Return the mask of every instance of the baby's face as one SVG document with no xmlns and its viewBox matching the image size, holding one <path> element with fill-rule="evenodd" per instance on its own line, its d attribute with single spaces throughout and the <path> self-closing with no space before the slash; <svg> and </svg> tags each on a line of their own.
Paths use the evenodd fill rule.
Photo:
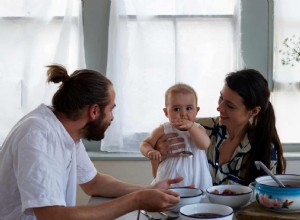
<svg viewBox="0 0 300 220">
<path fill-rule="evenodd" d="M 169 94 L 167 102 L 167 105 L 165 109 L 165 113 L 166 115 L 169 119 L 171 123 L 177 122 L 178 121 L 182 119 L 186 119 L 193 122 L 195 121 L 199 109 L 196 104 L 196 99 L 194 95 L 189 93 L 184 94 L 182 93 L 177 93 L 173 94 Z"/>
</svg>

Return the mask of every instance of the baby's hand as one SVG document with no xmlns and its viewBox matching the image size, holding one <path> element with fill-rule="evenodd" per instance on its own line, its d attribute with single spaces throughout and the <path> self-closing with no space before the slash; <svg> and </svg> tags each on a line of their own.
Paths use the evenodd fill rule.
<svg viewBox="0 0 300 220">
<path fill-rule="evenodd" d="M 171 123 L 176 127 L 181 130 L 188 130 L 192 127 L 194 123 L 193 122 L 186 119 L 182 119 L 178 120 L 174 122 Z"/>
<path fill-rule="evenodd" d="M 155 150 L 151 150 L 147 153 L 147 157 L 151 160 L 157 160 L 161 161 L 161 155 L 159 151 Z"/>
</svg>

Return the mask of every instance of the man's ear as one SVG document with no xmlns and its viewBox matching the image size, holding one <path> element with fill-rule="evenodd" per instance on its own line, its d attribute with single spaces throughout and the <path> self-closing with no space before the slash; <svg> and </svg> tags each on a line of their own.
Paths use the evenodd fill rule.
<svg viewBox="0 0 300 220">
<path fill-rule="evenodd" d="M 90 119 L 94 120 L 95 119 L 99 116 L 100 112 L 100 106 L 97 104 L 94 104 L 90 105 L 90 106 L 88 110 L 88 114 L 90 118 Z"/>
<path fill-rule="evenodd" d="M 166 117 L 168 117 L 168 115 L 167 108 L 163 108 L 163 110 L 165 114 Z"/>
</svg>

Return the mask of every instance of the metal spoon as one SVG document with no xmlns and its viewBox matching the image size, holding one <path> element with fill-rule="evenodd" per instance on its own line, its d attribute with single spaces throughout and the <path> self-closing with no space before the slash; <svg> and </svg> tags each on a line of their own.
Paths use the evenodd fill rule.
<svg viewBox="0 0 300 220">
<path fill-rule="evenodd" d="M 144 210 L 140 210 L 140 212 L 144 215 L 150 220 L 169 220 L 176 219 L 179 217 L 177 216 L 170 216 L 164 212 L 158 212 L 155 214 L 159 214 L 163 216 L 164 217 L 159 216 L 161 217 L 155 217 L 151 214 L 148 212 Z"/>
<path fill-rule="evenodd" d="M 179 154 L 179 156 L 184 157 L 188 157 L 193 156 L 193 153 L 189 151 L 181 151 Z"/>
<path fill-rule="evenodd" d="M 166 219 L 167 220 L 178 219 L 179 216 L 178 215 L 174 216 L 171 216 L 167 214 L 164 212 L 157 212 L 160 214 L 164 216 L 164 218 L 161 218 L 165 220 Z"/>
<path fill-rule="evenodd" d="M 150 220 L 156 220 L 156 218 L 155 218 L 150 214 L 146 211 L 144 210 L 140 210 L 140 212 L 144 215 Z M 160 218 L 159 217 L 159 219 L 160 219 Z"/>
<path fill-rule="evenodd" d="M 269 176 L 271 176 L 274 181 L 281 187 L 285 187 L 285 185 L 278 179 L 276 177 L 261 161 L 255 161 L 255 163 L 256 167 L 259 171 L 261 167 Z"/>
</svg>

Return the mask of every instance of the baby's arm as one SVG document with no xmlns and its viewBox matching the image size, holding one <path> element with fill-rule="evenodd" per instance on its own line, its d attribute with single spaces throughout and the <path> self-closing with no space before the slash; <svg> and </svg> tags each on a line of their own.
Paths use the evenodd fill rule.
<svg viewBox="0 0 300 220">
<path fill-rule="evenodd" d="M 154 147 L 158 139 L 163 135 L 164 135 L 163 127 L 159 126 L 161 127 L 156 128 L 150 135 L 150 136 L 145 139 L 141 144 L 140 146 L 140 150 L 143 155 L 151 160 L 156 160 L 161 161 L 161 156 L 160 152 L 154 149 Z"/>
<path fill-rule="evenodd" d="M 207 136 L 206 131 L 204 127 L 186 119 L 182 119 L 179 121 L 175 122 L 180 129 L 186 130 L 189 132 L 192 139 L 195 143 L 198 148 L 204 150 L 208 148 L 210 144 L 210 139 L 208 135 Z"/>
<path fill-rule="evenodd" d="M 192 139 L 195 143 L 198 148 L 204 150 L 208 148 L 210 144 L 210 139 L 206 132 L 205 128 L 203 126 L 193 123 L 193 124 L 188 131 L 189 131 L 190 135 Z"/>
<path fill-rule="evenodd" d="M 161 160 L 161 156 L 160 152 L 154 149 L 153 150 L 149 150 L 147 154 L 147 157 L 151 160 L 156 160 L 160 161 Z"/>
</svg>

